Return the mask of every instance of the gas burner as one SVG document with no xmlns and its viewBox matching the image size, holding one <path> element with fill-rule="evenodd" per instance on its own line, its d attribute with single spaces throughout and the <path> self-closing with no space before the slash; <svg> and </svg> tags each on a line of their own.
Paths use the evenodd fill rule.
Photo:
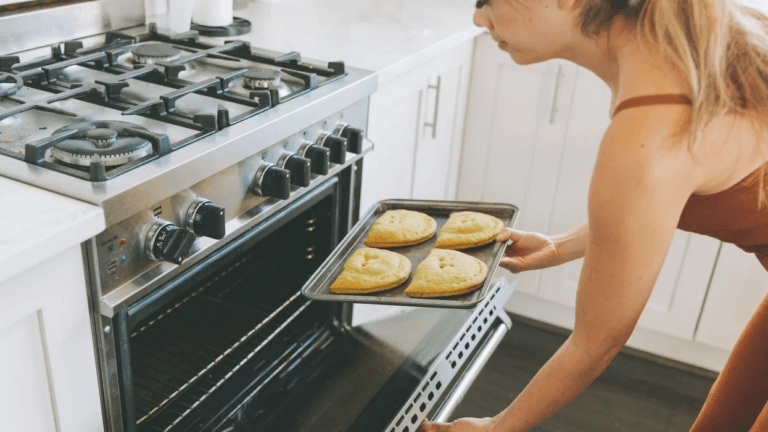
<svg viewBox="0 0 768 432">
<path fill-rule="evenodd" d="M 243 76 L 243 86 L 248 89 L 258 89 L 277 88 L 281 83 L 282 76 L 280 72 L 272 69 L 266 69 L 254 68 L 249 70 Z"/>
<path fill-rule="evenodd" d="M 152 154 L 153 150 L 151 143 L 145 139 L 137 137 L 126 129 L 132 128 L 145 132 L 149 132 L 146 128 L 131 123 L 118 121 L 96 121 L 73 124 L 56 130 L 53 135 L 72 130 L 79 131 L 70 138 L 54 145 L 51 150 L 53 157 L 58 161 L 71 165 L 86 167 L 90 166 L 92 157 L 98 155 L 106 166 L 112 167 L 122 165 Z"/>
<path fill-rule="evenodd" d="M 167 61 L 174 60 L 180 57 L 183 51 L 170 45 L 163 43 L 144 43 L 131 50 L 134 63 L 143 64 L 152 64 L 158 61 Z"/>
<path fill-rule="evenodd" d="M 242 18 L 234 17 L 232 24 L 225 26 L 209 26 L 193 23 L 191 25 L 191 30 L 196 31 L 202 36 L 217 37 L 231 37 L 249 33 L 251 30 L 251 22 Z"/>
</svg>

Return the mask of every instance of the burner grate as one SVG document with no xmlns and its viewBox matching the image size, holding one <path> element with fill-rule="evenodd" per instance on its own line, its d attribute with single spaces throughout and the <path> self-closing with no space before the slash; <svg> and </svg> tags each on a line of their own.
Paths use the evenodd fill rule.
<svg viewBox="0 0 768 432">
<path fill-rule="evenodd" d="M 112 154 L 90 158 L 62 150 L 52 160 L 53 147 L 73 137 L 65 133 L 57 133 L 43 138 L 38 134 L 26 136 L 14 146 L 0 146 L 0 154 L 92 182 L 106 181 L 193 142 L 215 133 L 344 76 L 345 68 L 343 61 L 320 64 L 303 61 L 299 52 L 281 53 L 255 48 L 245 41 L 228 41 L 219 46 L 200 43 L 199 33 L 192 31 L 176 35 L 166 35 L 158 32 L 156 26 L 150 24 L 148 32 L 138 35 L 115 32 L 107 33 L 104 45 L 84 47 L 83 41 L 69 41 L 51 46 L 50 55 L 22 62 L 16 55 L 0 56 L 0 97 L 17 105 L 0 110 L 0 121 L 31 111 L 42 111 L 68 117 L 77 117 L 84 114 L 68 106 L 66 110 L 55 106 L 55 102 L 77 99 L 84 103 L 119 111 L 124 116 L 135 115 L 189 129 L 194 133 L 171 143 L 167 136 L 145 132 L 134 134 L 152 143 L 152 152 L 148 147 L 116 157 Z M 266 88 L 245 85 L 249 70 L 265 69 L 284 78 L 282 85 L 266 83 Z M 119 61 L 130 53 L 138 57 L 154 58 L 150 64 L 126 64 Z M 77 120 L 98 120 L 98 115 Z M 40 97 L 39 92 L 49 93 Z"/>
<path fill-rule="evenodd" d="M 64 100 L 81 98 L 87 96 L 96 96 L 100 98 L 106 99 L 106 94 L 103 86 L 92 84 L 84 84 L 84 85 L 56 94 L 32 101 L 27 101 L 11 96 L 4 96 L 4 98 L 20 105 L 0 113 L 0 120 L 31 110 L 37 110 L 49 112 L 72 117 L 77 117 L 77 114 L 49 105 Z"/>
</svg>

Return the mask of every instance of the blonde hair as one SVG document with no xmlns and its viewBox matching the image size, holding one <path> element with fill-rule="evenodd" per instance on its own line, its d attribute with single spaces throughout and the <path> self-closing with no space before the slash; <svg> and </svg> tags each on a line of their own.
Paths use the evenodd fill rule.
<svg viewBox="0 0 768 432">
<path fill-rule="evenodd" d="M 642 40 L 654 44 L 686 78 L 692 92 L 693 110 L 690 126 L 689 148 L 693 148 L 704 128 L 714 119 L 728 113 L 749 115 L 764 129 L 768 124 L 768 15 L 737 0 L 583 0 L 581 31 L 588 35 L 596 35 L 603 31 L 617 15 L 621 15 L 636 20 Z M 760 171 L 760 187 L 759 206 L 768 203 L 764 184 L 765 164 Z"/>
</svg>

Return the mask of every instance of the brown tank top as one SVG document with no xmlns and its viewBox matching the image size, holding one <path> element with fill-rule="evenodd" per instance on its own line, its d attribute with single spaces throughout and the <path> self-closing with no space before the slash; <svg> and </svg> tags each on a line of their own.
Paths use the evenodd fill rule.
<svg viewBox="0 0 768 432">
<path fill-rule="evenodd" d="M 709 195 L 692 195 L 684 207 L 678 226 L 681 230 L 709 236 L 728 243 L 732 243 L 749 253 L 754 253 L 764 267 L 768 270 L 768 204 L 759 205 L 759 194 L 761 186 L 768 192 L 768 162 L 738 183 L 723 191 Z M 614 110 L 613 117 L 625 109 L 651 105 L 691 105 L 691 99 L 684 95 L 652 95 L 625 100 Z"/>
</svg>

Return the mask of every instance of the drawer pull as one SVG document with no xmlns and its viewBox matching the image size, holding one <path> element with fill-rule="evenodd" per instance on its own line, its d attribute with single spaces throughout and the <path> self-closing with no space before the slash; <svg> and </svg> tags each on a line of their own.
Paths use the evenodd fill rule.
<svg viewBox="0 0 768 432">
<path fill-rule="evenodd" d="M 436 137 L 438 114 L 439 102 L 441 87 L 441 76 L 438 76 L 436 85 L 429 85 L 427 90 L 435 90 L 435 103 L 434 108 L 433 119 L 431 123 L 424 123 L 424 128 L 428 127 L 432 128 L 432 138 L 435 139 Z"/>
</svg>

